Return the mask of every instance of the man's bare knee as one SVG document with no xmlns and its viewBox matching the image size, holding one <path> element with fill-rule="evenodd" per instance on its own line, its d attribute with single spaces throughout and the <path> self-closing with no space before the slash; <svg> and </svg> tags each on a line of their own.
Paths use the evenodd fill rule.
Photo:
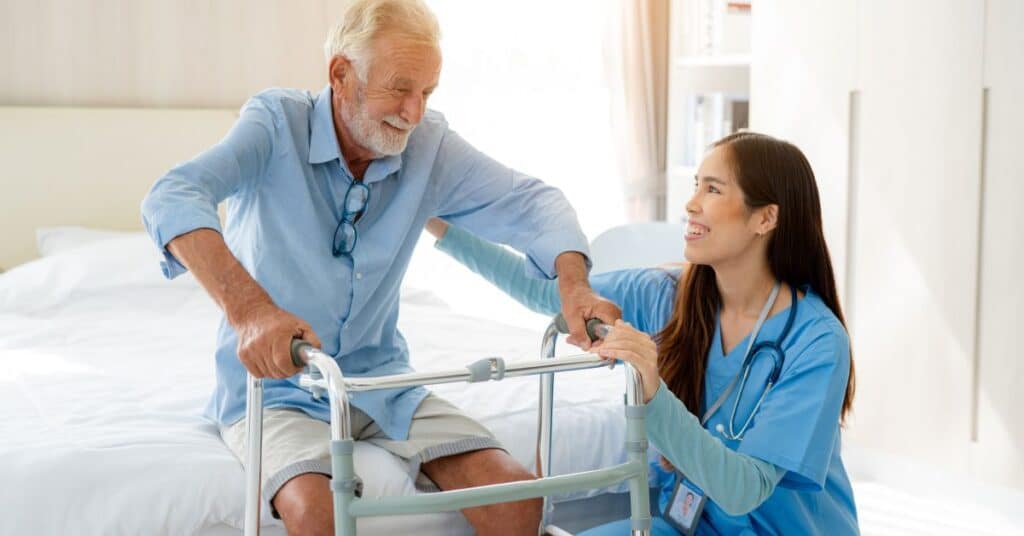
<svg viewBox="0 0 1024 536">
<path fill-rule="evenodd" d="M 321 474 L 307 473 L 289 480 L 278 492 L 273 499 L 273 504 L 285 525 L 288 535 L 326 535 L 333 534 L 333 506 L 329 484 L 329 477 Z"/>
<path fill-rule="evenodd" d="M 443 490 L 455 489 L 535 479 L 534 475 L 503 451 L 495 449 L 487 449 L 438 459 L 423 465 L 422 470 Z M 542 499 L 531 499 L 507 503 L 502 503 L 466 509 L 462 512 L 480 535 L 505 534 L 513 535 L 526 534 L 535 534 L 541 520 Z"/>
</svg>

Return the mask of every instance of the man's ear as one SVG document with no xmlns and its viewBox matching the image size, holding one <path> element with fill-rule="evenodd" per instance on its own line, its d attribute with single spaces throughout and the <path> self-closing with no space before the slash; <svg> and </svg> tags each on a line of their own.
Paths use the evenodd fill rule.
<svg viewBox="0 0 1024 536">
<path fill-rule="evenodd" d="M 335 92 L 341 92 L 345 86 L 355 74 L 354 67 L 348 58 L 341 55 L 337 55 L 330 59 L 328 77 L 330 85 Z"/>
<path fill-rule="evenodd" d="M 776 228 L 778 224 L 778 220 L 779 206 L 776 204 L 770 204 L 760 208 L 760 213 L 757 232 L 759 235 L 763 235 L 767 234 Z"/>
</svg>

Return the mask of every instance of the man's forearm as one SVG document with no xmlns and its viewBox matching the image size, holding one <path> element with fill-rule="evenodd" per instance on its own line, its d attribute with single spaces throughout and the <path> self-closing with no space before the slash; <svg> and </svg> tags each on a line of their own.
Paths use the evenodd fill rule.
<svg viewBox="0 0 1024 536">
<path fill-rule="evenodd" d="M 224 312 L 229 323 L 235 327 L 246 313 L 261 305 L 272 305 L 273 301 L 263 288 L 257 283 L 233 255 L 219 233 L 211 229 L 203 229 L 195 230 L 177 237 L 167 244 L 167 249 L 180 262 L 189 269 Z"/>
<path fill-rule="evenodd" d="M 582 284 L 589 289 L 588 271 L 584 255 L 575 251 L 567 251 L 560 254 L 555 261 L 555 268 L 559 283 L 559 289 L 564 291 Z"/>
</svg>

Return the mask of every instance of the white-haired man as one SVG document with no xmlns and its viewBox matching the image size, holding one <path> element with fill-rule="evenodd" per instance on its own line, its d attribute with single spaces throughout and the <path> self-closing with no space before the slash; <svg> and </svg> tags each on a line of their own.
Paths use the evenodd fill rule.
<svg viewBox="0 0 1024 536">
<path fill-rule="evenodd" d="M 558 277 L 564 311 L 574 332 L 569 340 L 587 348 L 583 320 L 594 316 L 611 323 L 621 315 L 617 307 L 595 295 L 587 284 L 586 241 L 570 206 L 558 190 L 509 169 L 481 154 L 450 130 L 441 114 L 426 110 L 427 99 L 438 83 L 441 62 L 436 19 L 419 0 L 363 0 L 354 2 L 328 38 L 329 84 L 318 96 L 295 90 L 268 90 L 247 101 L 235 126 L 219 144 L 158 179 L 142 205 L 145 226 L 164 254 L 163 270 L 171 278 L 189 269 L 223 310 L 216 355 L 217 388 L 206 413 L 220 424 L 223 439 L 241 460 L 245 450 L 245 370 L 265 379 L 264 492 L 291 535 L 332 531 L 327 406 L 300 390 L 289 354 L 290 340 L 303 337 L 336 358 L 346 375 L 385 375 L 410 371 L 406 343 L 396 328 L 400 283 L 425 220 L 436 216 L 526 252 L 529 269 L 540 277 Z M 407 460 L 420 485 L 451 489 L 533 478 L 531 473 L 511 458 L 485 428 L 424 388 L 353 394 L 353 434 Z M 541 516 L 539 500 L 464 509 L 467 518 L 480 534 L 534 534 Z M 227 202 L 227 222 L 222 234 L 215 206 Z M 364 467 L 362 478 L 374 478 Z"/>
</svg>

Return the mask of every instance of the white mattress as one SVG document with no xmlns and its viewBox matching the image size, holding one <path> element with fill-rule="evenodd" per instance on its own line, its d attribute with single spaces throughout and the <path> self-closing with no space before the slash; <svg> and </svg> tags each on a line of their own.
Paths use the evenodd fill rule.
<svg viewBox="0 0 1024 536">
<path fill-rule="evenodd" d="M 0 276 L 0 470 L 0 534 L 160 534 L 214 533 L 243 526 L 243 468 L 222 443 L 214 426 L 200 415 L 214 384 L 213 353 L 217 309 L 190 277 L 169 283 L 161 280 L 152 247 L 140 236 L 129 236 L 87 245 L 36 261 Z M 428 290 L 404 289 L 400 325 L 409 342 L 415 366 L 420 370 L 454 369 L 481 357 L 497 355 L 509 360 L 538 358 L 540 324 L 534 331 L 456 314 Z M 621 462 L 624 435 L 621 413 L 622 372 L 603 369 L 565 374 L 556 386 L 555 473 L 584 470 Z M 532 468 L 536 428 L 537 379 L 519 378 L 496 383 L 440 386 L 435 390 L 490 427 L 520 462 Z M 355 461 L 368 495 L 415 492 L 400 461 L 375 447 L 359 444 Z M 360 528 L 369 533 L 459 534 L 471 532 L 460 514 L 360 519 Z M 281 528 L 264 510 L 265 526 Z"/>
</svg>

